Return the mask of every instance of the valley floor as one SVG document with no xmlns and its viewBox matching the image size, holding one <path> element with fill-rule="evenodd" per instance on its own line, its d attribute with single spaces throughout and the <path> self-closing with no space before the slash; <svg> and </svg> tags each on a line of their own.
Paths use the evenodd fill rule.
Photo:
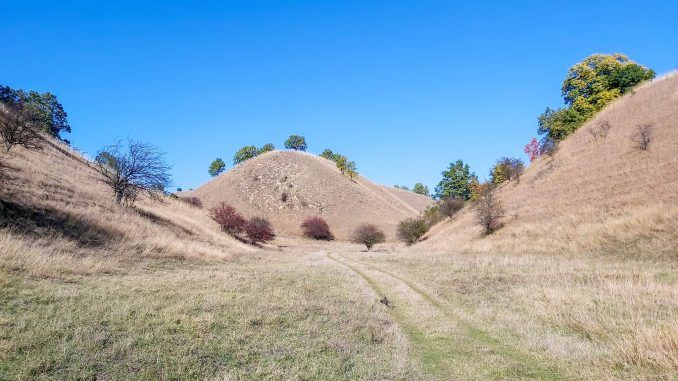
<svg viewBox="0 0 678 381">
<path fill-rule="evenodd" d="M 316 245 L 293 242 L 281 251 L 262 251 L 215 261 L 147 259 L 112 270 L 85 274 L 37 275 L 0 263 L 0 379 L 204 379 L 247 380 L 251 379 L 330 380 L 533 380 L 673 380 L 678 371 L 678 267 L 671 259 L 644 262 L 607 257 L 577 258 L 548 256 L 446 255 L 413 252 L 391 245 L 369 254 L 347 244 Z M 379 301 L 386 296 L 388 306 Z"/>
</svg>

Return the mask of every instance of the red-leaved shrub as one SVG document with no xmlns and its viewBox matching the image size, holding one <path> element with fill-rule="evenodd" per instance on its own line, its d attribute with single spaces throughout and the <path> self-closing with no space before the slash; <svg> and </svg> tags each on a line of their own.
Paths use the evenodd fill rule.
<svg viewBox="0 0 678 381">
<path fill-rule="evenodd" d="M 531 162 L 535 160 L 540 154 L 539 143 L 536 138 L 532 138 L 532 140 L 524 147 L 524 151 L 528 156 Z"/>
<path fill-rule="evenodd" d="M 253 217 L 246 223 L 245 227 L 245 231 L 252 244 L 260 242 L 264 243 L 272 240 L 275 238 L 275 234 L 271 225 L 269 221 L 264 218 L 260 217 Z"/>
<path fill-rule="evenodd" d="M 333 234 L 330 231 L 329 226 L 325 220 L 321 218 L 316 216 L 307 217 L 301 225 L 301 227 L 305 236 L 311 238 L 318 240 L 333 240 L 334 238 Z"/>
<path fill-rule="evenodd" d="M 242 232 L 245 228 L 246 222 L 242 215 L 232 206 L 224 202 L 223 202 L 210 210 L 210 216 L 221 226 L 222 230 L 234 236 Z"/>
</svg>

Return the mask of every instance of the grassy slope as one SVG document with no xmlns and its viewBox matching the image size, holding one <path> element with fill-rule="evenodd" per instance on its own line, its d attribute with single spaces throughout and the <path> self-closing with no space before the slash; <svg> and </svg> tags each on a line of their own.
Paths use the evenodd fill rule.
<svg viewBox="0 0 678 381">
<path fill-rule="evenodd" d="M 552 253 L 574 253 L 604 251 L 614 251 L 634 257 L 643 256 L 667 256 L 678 257 L 678 228 L 678 160 L 678 75 L 674 74 L 642 86 L 610 105 L 561 144 L 554 157 L 541 157 L 529 166 L 518 184 L 514 181 L 505 183 L 499 191 L 506 210 L 505 227 L 489 237 L 482 237 L 473 212 L 468 208 L 453 220 L 434 226 L 423 246 L 430 251 L 458 250 L 481 252 Z M 653 125 L 653 138 L 648 151 L 638 151 L 630 138 L 641 124 Z M 608 136 L 595 138 L 589 131 L 597 122 L 608 121 L 611 127 Z"/>
<path fill-rule="evenodd" d="M 317 243 L 287 238 L 278 241 L 286 251 L 252 249 L 224 236 L 202 211 L 171 199 L 163 205 L 143 201 L 133 210 L 116 207 L 88 165 L 76 154 L 56 145 L 39 154 L 20 151 L 2 160 L 4 173 L 0 201 L 0 379 L 43 379 L 66 378 L 141 379 L 199 378 L 218 379 L 458 379 L 487 380 L 543 379 L 672 380 L 678 372 L 678 266 L 675 256 L 672 189 L 641 182 L 626 184 L 614 172 L 645 179 L 660 175 L 672 184 L 676 166 L 669 150 L 676 141 L 666 120 L 675 92 L 674 82 L 664 82 L 655 90 L 656 102 L 642 89 L 632 115 L 654 115 L 660 128 L 659 149 L 649 152 L 662 163 L 631 155 L 620 161 L 614 152 L 628 137 L 622 128 L 605 142 L 591 142 L 579 133 L 584 148 L 599 143 L 608 167 L 598 167 L 599 193 L 577 194 L 586 183 L 572 142 L 562 148 L 553 168 L 543 161 L 530 169 L 519 186 L 508 184 L 505 196 L 526 207 L 495 236 L 479 239 L 470 213 L 435 228 L 445 233 L 409 250 L 391 243 L 368 255 L 353 245 Z M 547 210 L 528 208 L 529 197 L 557 192 L 556 180 L 573 179 L 574 184 L 561 190 L 571 196 Z M 603 111 L 616 125 L 629 117 L 620 102 Z M 601 218 L 601 198 L 616 194 L 609 218 Z M 645 208 L 641 201 L 650 187 L 662 207 Z M 396 304 L 391 310 L 378 302 L 383 295 Z M 629 157 L 642 165 L 624 169 Z M 530 192 L 507 192 L 511 188 L 529 187 Z M 555 225 L 560 233 L 548 238 Z M 596 201 L 582 207 L 584 198 Z"/>
<path fill-rule="evenodd" d="M 3 160 L 5 176 L 1 193 L 0 228 L 0 379 L 70 379 L 77 378 L 130 379 L 207 378 L 230 379 L 385 379 L 418 378 L 408 355 L 409 344 L 377 303 L 351 284 L 347 274 L 325 259 L 309 255 L 295 256 L 273 251 L 261 252 L 224 236 L 203 211 L 168 198 L 166 205 L 142 201 L 135 210 L 115 206 L 91 169 L 79 155 L 57 144 L 48 146 L 43 153 L 18 150 Z"/>
</svg>

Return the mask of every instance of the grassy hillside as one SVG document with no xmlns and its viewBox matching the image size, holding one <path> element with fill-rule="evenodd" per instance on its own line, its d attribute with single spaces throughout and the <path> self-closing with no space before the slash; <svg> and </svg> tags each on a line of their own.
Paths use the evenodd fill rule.
<svg viewBox="0 0 678 381">
<path fill-rule="evenodd" d="M 505 226 L 489 237 L 482 237 L 470 209 L 432 229 L 426 241 L 407 248 L 391 241 L 368 253 L 362 247 L 344 242 L 313 242 L 287 234 L 263 249 L 243 244 L 222 233 L 205 211 L 169 197 L 162 203 L 140 200 L 134 209 L 116 205 L 89 163 L 78 153 L 50 140 L 42 153 L 18 149 L 1 158 L 3 176 L 0 197 L 0 379 L 99 379 L 452 380 L 675 380 L 678 373 L 678 260 L 676 246 L 678 76 L 672 76 L 644 87 L 614 103 L 564 143 L 553 158 L 544 157 L 533 163 L 518 183 L 505 183 L 499 191 L 508 211 Z M 293 232 L 298 218 L 309 213 L 300 200 L 322 207 L 337 232 L 347 223 L 376 216 L 391 227 L 405 215 L 415 215 L 426 200 L 360 180 L 354 183 L 338 174 L 330 162 L 305 154 L 273 152 L 251 160 L 196 191 L 208 204 L 226 196 L 247 213 L 277 213 Z M 629 136 L 638 123 L 652 123 L 655 135 L 648 151 L 635 151 Z M 586 130 L 602 119 L 612 126 L 607 137 L 596 139 Z M 280 191 L 290 188 L 290 206 L 280 203 Z"/>
<path fill-rule="evenodd" d="M 433 228 L 422 245 L 425 250 L 534 253 L 573 253 L 602 251 L 624 253 L 635 256 L 678 255 L 678 123 L 678 75 L 673 74 L 647 84 L 611 104 L 562 143 L 552 158 L 544 155 L 530 165 L 518 181 L 507 182 L 498 190 L 506 211 L 505 226 L 489 237 L 483 237 L 470 208 Z M 647 151 L 638 150 L 631 139 L 639 125 L 652 125 L 652 140 Z M 606 137 L 594 137 L 590 132 L 602 122 L 609 122 L 610 128 Z"/>
<path fill-rule="evenodd" d="M 368 222 L 378 225 L 391 237 L 395 236 L 396 225 L 400 220 L 418 215 L 432 200 L 428 197 L 408 192 L 404 194 L 373 183 L 361 176 L 351 180 L 340 173 L 333 162 L 311 154 L 294 151 L 272 151 L 246 161 L 190 193 L 203 200 L 205 206 L 212 206 L 225 200 L 247 216 L 261 215 L 270 219 L 276 229 L 289 234 L 300 235 L 301 230 L 299 226 L 307 216 L 318 215 L 325 219 L 337 239 L 349 239 L 357 225 Z"/>
</svg>

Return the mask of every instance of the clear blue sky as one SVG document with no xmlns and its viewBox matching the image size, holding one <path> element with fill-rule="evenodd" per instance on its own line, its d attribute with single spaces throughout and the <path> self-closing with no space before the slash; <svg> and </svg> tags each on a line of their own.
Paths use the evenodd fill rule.
<svg viewBox="0 0 678 381">
<path fill-rule="evenodd" d="M 305 135 L 312 153 L 329 147 L 356 160 L 360 173 L 382 184 L 412 184 L 420 180 L 433 188 L 447 164 L 462 157 L 482 179 L 498 157 L 523 155 L 522 148 L 536 133 L 536 117 L 547 106 L 561 106 L 560 85 L 568 67 L 590 54 L 620 52 L 662 74 L 678 66 L 678 1 L 611 1 L 515 2 L 330 1 L 166 1 L 100 1 L 5 1 L 0 8 L 0 35 L 2 39 L 0 83 L 14 87 L 54 92 L 68 111 L 73 133 L 65 136 L 88 154 L 116 139 L 129 137 L 153 143 L 166 152 L 173 169 L 175 187 L 194 188 L 210 178 L 206 170 L 211 160 L 220 156 L 230 165 L 233 153 L 243 145 L 281 144 L 291 132 Z"/>
</svg>

